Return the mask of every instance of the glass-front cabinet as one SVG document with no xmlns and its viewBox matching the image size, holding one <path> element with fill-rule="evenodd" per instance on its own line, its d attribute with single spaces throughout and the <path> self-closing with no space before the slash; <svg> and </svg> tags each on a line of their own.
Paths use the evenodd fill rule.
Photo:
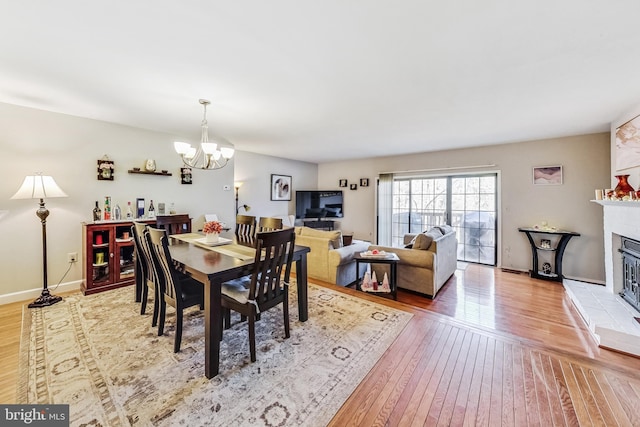
<svg viewBox="0 0 640 427">
<path fill-rule="evenodd" d="M 135 280 L 134 258 L 135 248 L 131 231 L 132 221 L 97 221 L 90 223 L 83 223 L 83 278 L 81 289 L 85 295 L 100 292 L 106 290 L 133 284 Z"/>
</svg>

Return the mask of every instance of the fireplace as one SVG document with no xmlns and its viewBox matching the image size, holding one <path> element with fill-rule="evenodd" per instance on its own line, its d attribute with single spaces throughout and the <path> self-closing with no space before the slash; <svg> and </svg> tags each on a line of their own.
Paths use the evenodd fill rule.
<svg viewBox="0 0 640 427">
<path fill-rule="evenodd" d="M 640 242 L 626 237 L 621 237 L 621 246 L 619 250 L 622 256 L 622 289 L 620 293 L 621 297 L 637 310 L 640 311 L 640 287 L 638 282 L 640 278 Z"/>
<path fill-rule="evenodd" d="M 603 206 L 605 282 L 605 286 L 566 279 L 563 282 L 568 295 L 588 326 L 590 332 L 600 346 L 640 357 L 640 324 L 637 320 L 640 307 L 640 288 L 640 224 L 637 220 L 640 209 L 640 203 L 602 200 L 594 201 Z"/>
</svg>

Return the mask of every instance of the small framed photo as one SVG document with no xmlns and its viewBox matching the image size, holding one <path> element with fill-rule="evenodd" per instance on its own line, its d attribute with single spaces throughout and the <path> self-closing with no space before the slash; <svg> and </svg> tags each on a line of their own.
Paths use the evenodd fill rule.
<svg viewBox="0 0 640 427">
<path fill-rule="evenodd" d="M 563 184 L 563 173 L 562 166 L 545 166 L 541 167 L 533 167 L 533 181 L 534 185 L 558 185 Z"/>
<path fill-rule="evenodd" d="M 339 187 L 347 187 L 348 183 L 347 179 L 340 179 L 339 182 Z"/>
<path fill-rule="evenodd" d="M 104 159 L 97 160 L 97 180 L 109 180 L 114 181 L 114 162 L 110 160 L 106 156 L 102 158 Z"/>
<path fill-rule="evenodd" d="M 192 169 L 187 167 L 183 167 L 179 170 L 181 170 L 181 184 L 192 184 Z"/>
<path fill-rule="evenodd" d="M 357 190 L 357 184 L 350 184 L 350 190 Z"/>
<path fill-rule="evenodd" d="M 368 187 L 369 185 L 369 179 L 367 178 L 361 178 L 360 181 L 360 186 L 363 187 Z"/>
<path fill-rule="evenodd" d="M 541 239 L 540 243 L 540 247 L 544 249 L 551 249 L 551 240 L 549 239 Z"/>
<path fill-rule="evenodd" d="M 284 175 L 272 174 L 271 177 L 271 201 L 291 201 L 291 195 L 292 177 Z"/>
</svg>

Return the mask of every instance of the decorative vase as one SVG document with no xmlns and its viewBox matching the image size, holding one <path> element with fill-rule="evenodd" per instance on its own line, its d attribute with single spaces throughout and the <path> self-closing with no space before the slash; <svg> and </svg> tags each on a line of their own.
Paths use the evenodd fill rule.
<svg viewBox="0 0 640 427">
<path fill-rule="evenodd" d="M 219 240 L 219 233 L 208 233 L 205 235 L 206 243 L 217 243 Z"/>
<path fill-rule="evenodd" d="M 616 198 L 622 198 L 628 195 L 634 191 L 633 187 L 628 183 L 628 179 L 629 175 L 617 175 L 614 177 L 618 179 L 617 185 L 614 190 L 614 194 Z"/>
</svg>

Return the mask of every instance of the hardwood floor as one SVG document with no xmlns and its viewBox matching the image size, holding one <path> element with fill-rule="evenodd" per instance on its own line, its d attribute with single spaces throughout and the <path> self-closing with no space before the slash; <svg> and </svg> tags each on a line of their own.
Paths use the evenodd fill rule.
<svg viewBox="0 0 640 427">
<path fill-rule="evenodd" d="M 473 265 L 463 270 L 459 270 L 433 301 L 408 292 L 400 292 L 397 300 L 415 315 L 405 330 L 345 403 L 331 422 L 332 426 L 484 425 L 488 426 L 559 425 L 605 425 L 640 426 L 640 359 L 598 348 L 593 341 L 560 284 L 533 279 L 526 276 Z"/>
<path fill-rule="evenodd" d="M 331 426 L 471 425 L 640 425 L 640 359 L 598 348 L 560 285 L 486 267 L 470 265 L 464 270 L 459 270 L 434 300 L 400 290 L 397 302 L 345 288 L 340 290 L 414 313 L 413 317 L 403 332 L 341 408 L 332 421 Z M 0 367 L 0 403 L 15 403 L 18 364 L 22 302 L 0 306 Z"/>
</svg>

